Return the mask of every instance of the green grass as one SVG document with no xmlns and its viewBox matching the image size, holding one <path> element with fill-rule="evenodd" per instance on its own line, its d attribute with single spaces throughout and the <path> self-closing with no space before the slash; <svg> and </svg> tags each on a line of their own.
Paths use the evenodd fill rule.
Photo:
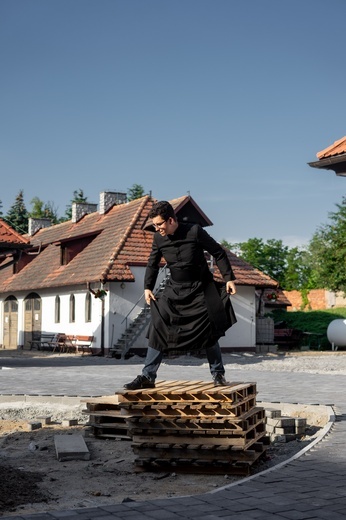
<svg viewBox="0 0 346 520">
<path fill-rule="evenodd" d="M 328 309 L 321 311 L 301 311 L 289 312 L 281 310 L 273 311 L 271 316 L 274 320 L 274 324 L 282 321 L 286 323 L 288 328 L 293 328 L 298 329 L 304 332 L 309 332 L 317 334 L 322 334 L 321 341 L 321 350 L 331 349 L 331 345 L 328 340 L 326 334 L 329 323 L 336 319 L 346 319 L 346 307 L 342 307 L 343 308 Z M 307 339 L 303 339 L 301 345 L 306 344 Z"/>
</svg>

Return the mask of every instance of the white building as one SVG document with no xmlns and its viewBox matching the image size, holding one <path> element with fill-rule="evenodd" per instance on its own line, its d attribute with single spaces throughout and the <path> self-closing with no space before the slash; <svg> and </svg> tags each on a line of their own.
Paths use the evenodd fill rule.
<svg viewBox="0 0 346 520">
<path fill-rule="evenodd" d="M 107 354 L 115 345 L 143 308 L 143 281 L 146 264 L 151 248 L 153 230 L 148 219 L 148 215 L 154 201 L 149 195 L 128 203 L 123 193 L 101 192 L 98 210 L 96 204 L 74 204 L 72 220 L 53 226 L 43 219 L 30 221 L 29 236 L 20 239 L 30 249 L 24 249 L 20 257 L 9 249 L 0 247 L 0 344 L 6 349 L 29 348 L 30 342 L 35 334 L 58 333 L 73 335 L 93 336 L 93 353 Z M 236 278 L 237 294 L 231 298 L 238 321 L 220 341 L 221 347 L 228 350 L 239 349 L 256 350 L 256 320 L 258 316 L 258 293 L 267 288 L 276 289 L 278 283 L 232 254 L 228 252 Z M 179 220 L 196 222 L 205 227 L 213 224 L 189 195 L 171 201 Z M 135 351 L 146 348 L 145 330 L 141 332 L 131 347 Z M 0 224 L 0 245 L 4 242 Z M 220 279 L 220 274 L 215 267 L 214 276 Z M 159 282 L 165 277 L 163 269 Z"/>
</svg>

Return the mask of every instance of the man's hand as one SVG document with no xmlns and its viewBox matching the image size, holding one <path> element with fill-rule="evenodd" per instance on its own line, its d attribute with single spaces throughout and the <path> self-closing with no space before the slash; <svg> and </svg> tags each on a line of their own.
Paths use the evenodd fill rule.
<svg viewBox="0 0 346 520">
<path fill-rule="evenodd" d="M 235 285 L 233 281 L 229 281 L 227 282 L 226 283 L 226 292 L 231 295 L 234 295 L 236 293 L 236 289 Z"/>
<path fill-rule="evenodd" d="M 155 301 L 156 299 L 152 291 L 148 289 L 145 289 L 144 294 L 146 303 L 149 305 L 150 305 L 150 301 L 153 300 Z"/>
</svg>

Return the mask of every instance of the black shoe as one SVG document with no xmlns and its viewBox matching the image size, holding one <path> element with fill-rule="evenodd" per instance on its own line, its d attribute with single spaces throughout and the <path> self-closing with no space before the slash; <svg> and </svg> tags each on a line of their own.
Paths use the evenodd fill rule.
<svg viewBox="0 0 346 520">
<path fill-rule="evenodd" d="M 155 388 L 155 383 L 150 381 L 148 378 L 142 375 L 138 375 L 133 381 L 129 383 L 124 385 L 124 388 L 129 390 L 133 390 L 149 388 Z"/>
<path fill-rule="evenodd" d="M 213 376 L 214 386 L 223 386 L 227 385 L 227 382 L 223 374 L 219 373 L 214 373 Z"/>
</svg>

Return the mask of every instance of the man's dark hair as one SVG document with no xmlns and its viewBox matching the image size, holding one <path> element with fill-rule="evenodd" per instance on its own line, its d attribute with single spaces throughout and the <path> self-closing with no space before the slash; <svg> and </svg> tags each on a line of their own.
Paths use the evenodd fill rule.
<svg viewBox="0 0 346 520">
<path fill-rule="evenodd" d="M 155 203 L 149 213 L 149 218 L 153 219 L 154 218 L 158 216 L 162 217 L 162 219 L 166 221 L 171 217 L 175 220 L 176 220 L 176 216 L 173 208 L 169 202 L 165 201 L 160 201 L 156 203 Z"/>
</svg>

